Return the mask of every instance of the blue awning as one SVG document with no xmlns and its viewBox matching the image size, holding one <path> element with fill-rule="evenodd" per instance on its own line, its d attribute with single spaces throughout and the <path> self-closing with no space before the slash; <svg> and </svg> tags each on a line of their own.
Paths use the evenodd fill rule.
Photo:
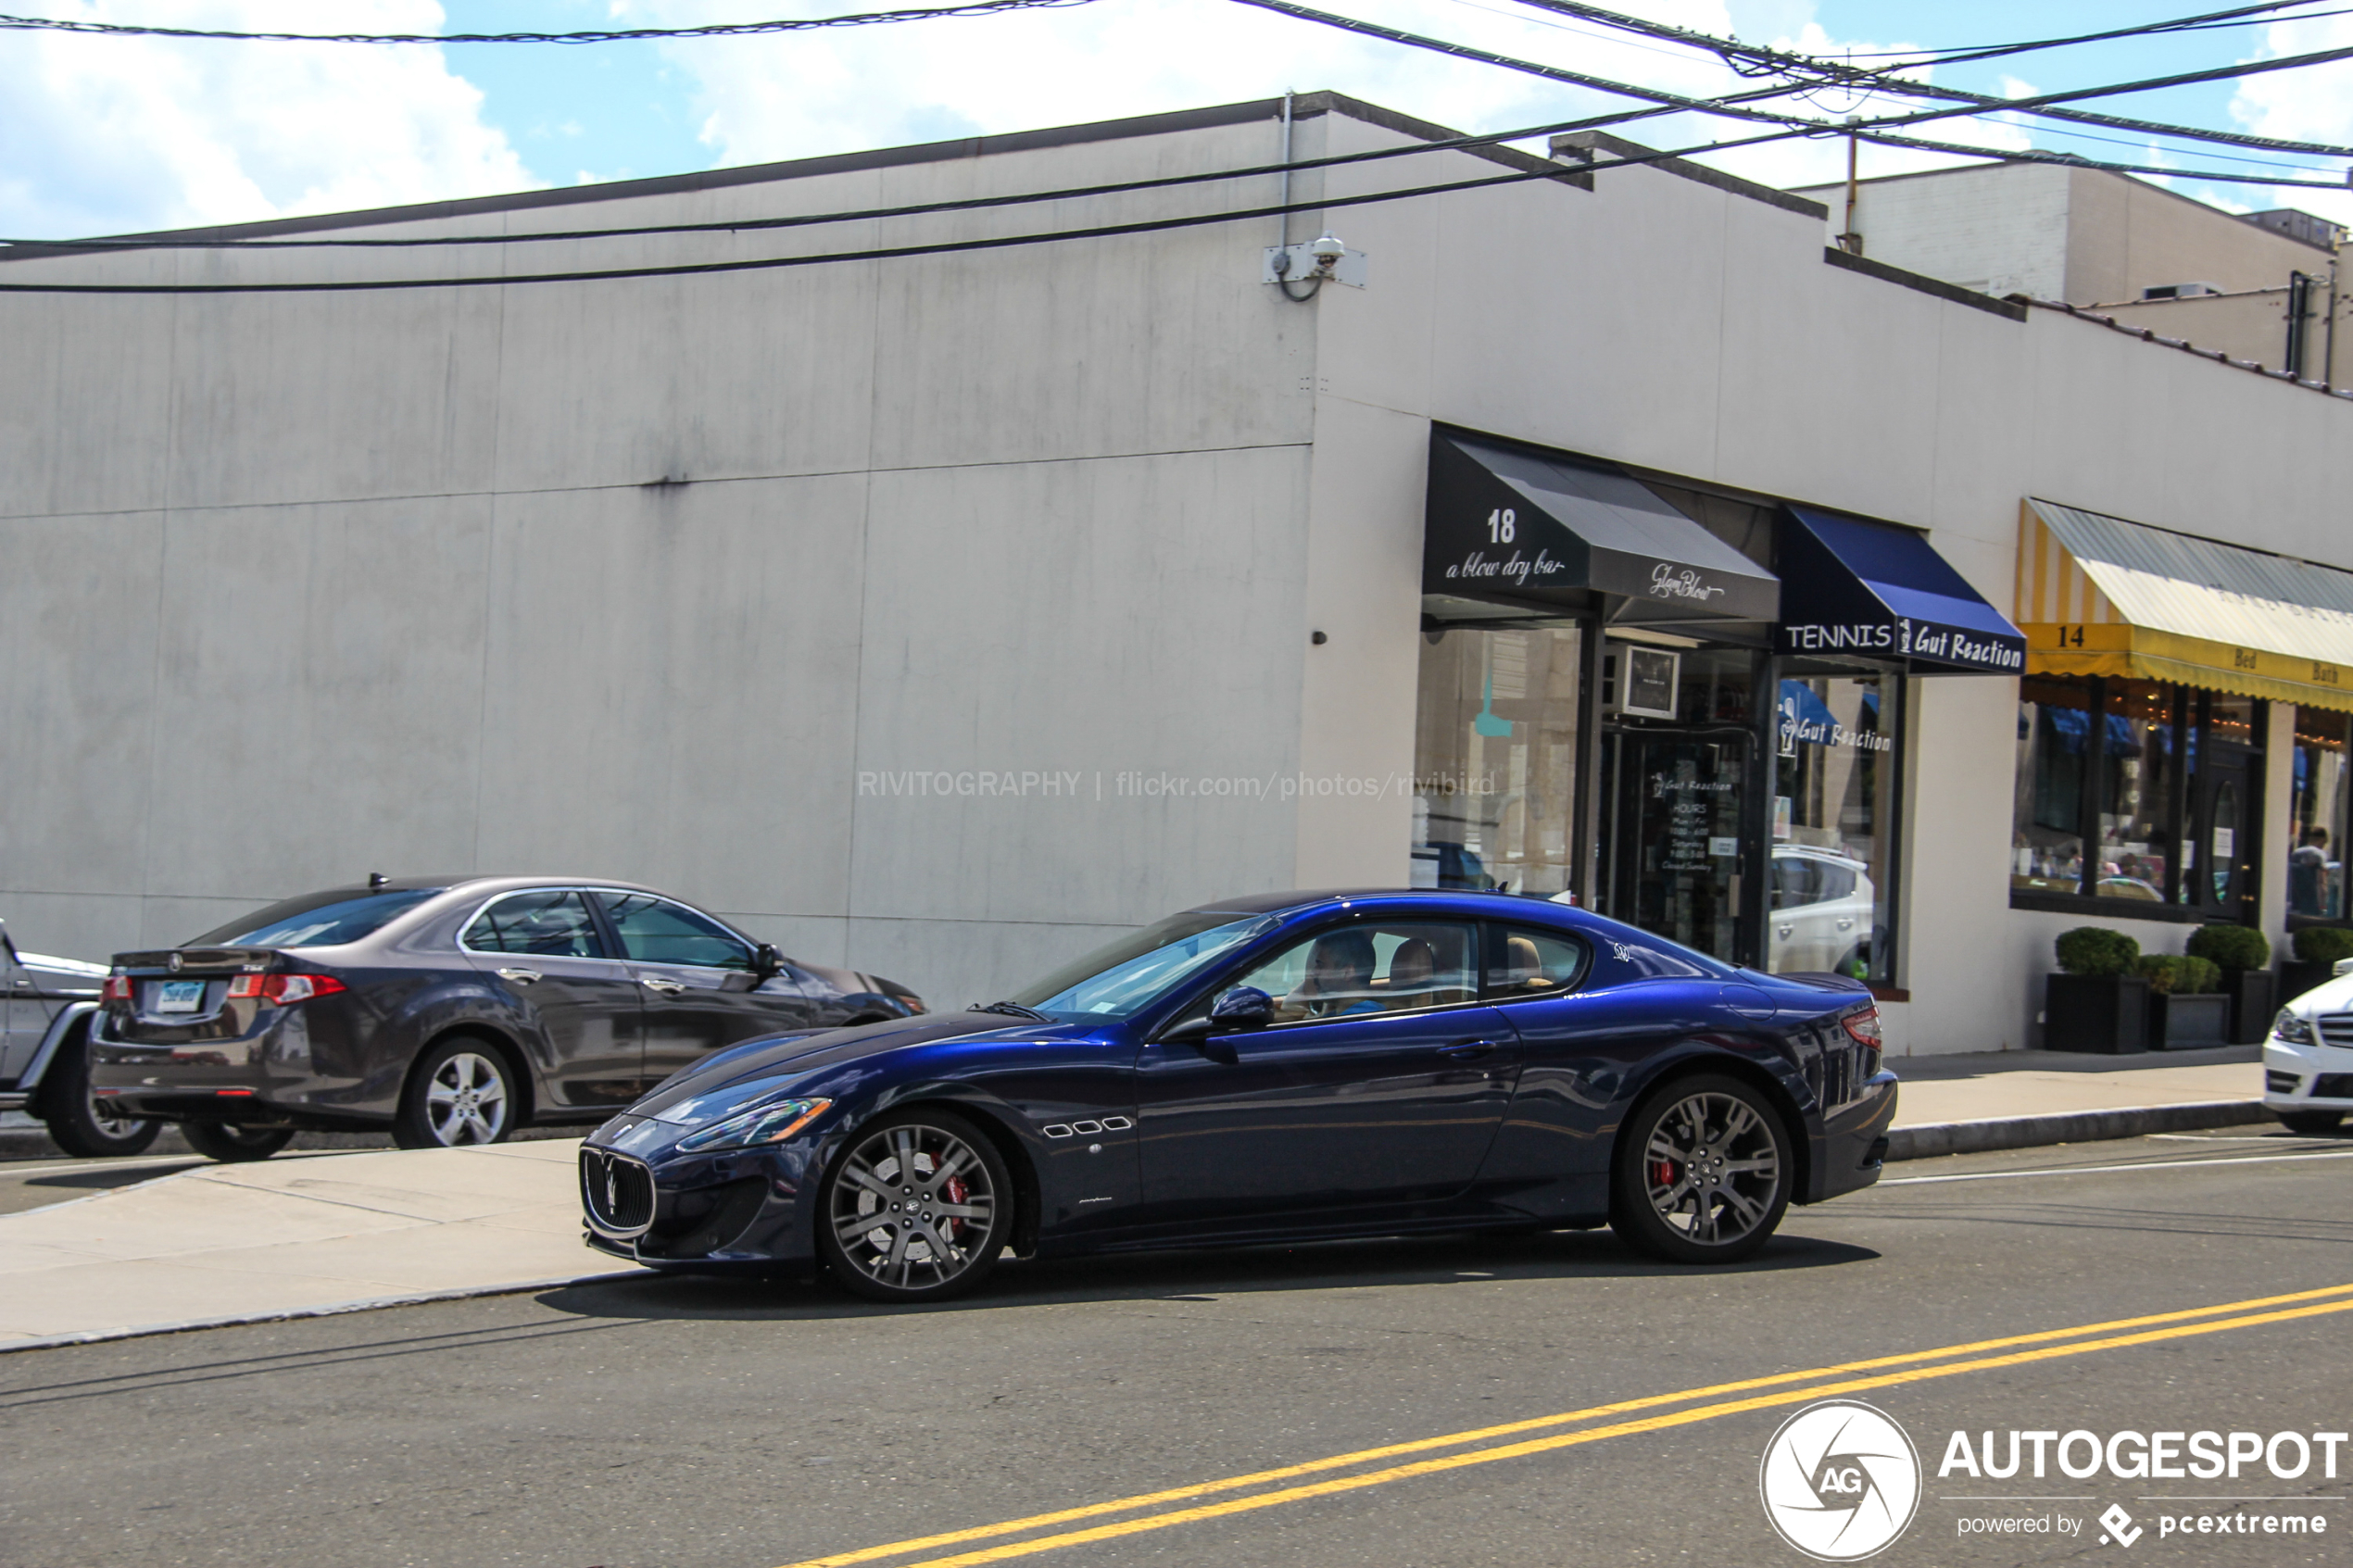
<svg viewBox="0 0 2353 1568">
<path fill-rule="evenodd" d="M 1794 525 L 1784 530 L 1778 566 L 1782 583 L 1781 620 L 1776 631 L 1776 651 L 1788 655 L 1854 656 L 1899 661 L 1918 672 L 1967 671 L 2010 674 L 2023 671 L 2026 640 L 2014 625 L 1987 601 L 1918 532 L 1791 505 Z"/>
</svg>

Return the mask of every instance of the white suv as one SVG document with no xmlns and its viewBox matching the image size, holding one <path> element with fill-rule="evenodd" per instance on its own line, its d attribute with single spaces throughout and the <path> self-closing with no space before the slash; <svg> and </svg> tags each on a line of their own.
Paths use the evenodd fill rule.
<svg viewBox="0 0 2353 1568">
<path fill-rule="evenodd" d="M 1796 845 L 1776 845 L 1771 857 L 1768 969 L 1775 973 L 1792 972 L 1853 973 L 1856 964 L 1867 960 L 1874 931 L 1875 888 L 1865 862 L 1830 849 Z"/>
<path fill-rule="evenodd" d="M 2321 1135 L 2334 1131 L 2347 1112 L 2353 1112 L 2353 959 L 2340 961 L 2334 979 L 2292 999 L 2280 1011 L 2264 1047 L 2264 1104 L 2294 1133 Z"/>
</svg>

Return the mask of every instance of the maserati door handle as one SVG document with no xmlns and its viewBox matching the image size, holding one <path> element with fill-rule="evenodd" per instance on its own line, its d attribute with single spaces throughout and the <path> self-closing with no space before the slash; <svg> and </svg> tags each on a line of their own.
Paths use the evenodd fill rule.
<svg viewBox="0 0 2353 1568">
<path fill-rule="evenodd" d="M 1486 1038 L 1458 1042 L 1441 1047 L 1438 1054 L 1450 1060 L 1472 1060 L 1488 1055 L 1499 1048 L 1497 1042 Z"/>
<path fill-rule="evenodd" d="M 677 996 L 688 988 L 684 984 L 672 980 L 656 977 L 640 977 L 640 984 L 648 989 L 665 996 Z"/>
<path fill-rule="evenodd" d="M 529 985 L 538 981 L 544 976 L 538 972 L 519 968 L 500 968 L 496 972 L 501 978 L 517 985 Z"/>
</svg>

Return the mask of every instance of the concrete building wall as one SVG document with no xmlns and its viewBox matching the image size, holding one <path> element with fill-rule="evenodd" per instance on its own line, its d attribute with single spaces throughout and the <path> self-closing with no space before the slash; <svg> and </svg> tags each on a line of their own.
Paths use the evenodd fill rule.
<svg viewBox="0 0 2353 1568">
<path fill-rule="evenodd" d="M 2284 293 L 2293 271 L 2324 277 L 2330 255 L 2318 247 L 2139 179 L 2102 170 L 2022 164 L 1968 167 L 1860 182 L 1855 220 L 1868 257 L 1997 296 L 2017 293 L 2123 312 L 2119 319 L 2273 368 L 2284 367 Z M 2231 299 L 2139 304 L 2146 288 L 2194 282 L 2212 283 Z M 1827 206 L 1833 237 L 1845 222 L 1843 184 L 1806 187 L 1800 194 Z M 2320 376 L 2323 303 L 2316 299 L 2307 375 Z"/>
<path fill-rule="evenodd" d="M 1404 880 L 1411 819 L 1424 467 L 1432 420 L 1917 526 L 1996 605 L 2007 606 L 2023 495 L 2322 559 L 2339 558 L 2353 456 L 2344 403 L 2074 321 L 1826 262 L 1818 209 L 1694 171 L 1633 167 L 1322 213 L 1370 262 L 1369 283 L 1293 304 L 1257 281 L 1271 219 L 1050 245 L 687 278 L 318 295 L 0 298 L 0 322 L 26 350 L 0 408 L 0 907 L 31 946 L 83 954 L 170 938 L 288 891 L 386 872 L 578 871 L 669 885 L 807 958 L 879 968 L 949 1005 L 994 995 L 1115 931 L 1219 893 Z M 1936 1051 L 2026 1043 L 2053 921 L 2007 908 L 2013 680 L 1913 680 L 1897 1046 Z M 738 184 L 370 225 L 368 233 L 742 220 L 1264 164 L 1277 132 L 1265 116 Z M 11 263 L 8 277 L 425 276 L 781 256 L 1265 205 L 1275 182 L 1257 177 L 1041 211 L 1022 207 L 795 229 L 375 255 L 151 253 Z M 1305 200 L 1497 174 L 1496 162 L 1444 152 L 1302 178 Z M 1300 156 L 1410 145 L 1412 131 L 1370 109 L 1302 120 Z M 1063 793 L 981 794 L 980 774 L 1069 779 Z M 2130 922 L 2147 947 L 2176 948 L 2184 927 Z"/>
</svg>

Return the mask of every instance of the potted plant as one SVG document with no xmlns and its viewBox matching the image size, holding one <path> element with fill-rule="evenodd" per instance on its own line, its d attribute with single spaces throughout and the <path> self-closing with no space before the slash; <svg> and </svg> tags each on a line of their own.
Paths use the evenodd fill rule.
<svg viewBox="0 0 2353 1568">
<path fill-rule="evenodd" d="M 2149 981 L 2148 1045 L 2151 1049 L 2189 1049 L 2215 1047 L 2230 1043 L 2231 998 L 2220 989 L 2221 972 L 2212 961 L 2198 956 L 2146 955 L 2137 959 L 2135 968 Z"/>
<path fill-rule="evenodd" d="M 2219 989 L 2228 998 L 2230 1016 L 2226 1035 L 2229 1044 L 2257 1044 L 2266 1037 L 2274 1013 L 2272 977 L 2270 972 L 2271 948 L 2262 933 L 2251 927 L 2232 922 L 2203 925 L 2192 934 L 2185 945 L 2185 954 L 2212 962 L 2221 971 Z"/>
<path fill-rule="evenodd" d="M 2295 960 L 2281 963 L 2276 998 L 2283 1005 L 2334 978 L 2334 966 L 2339 960 L 2353 957 L 2353 930 L 2336 927 L 2309 926 L 2295 931 L 2292 940 Z"/>
<path fill-rule="evenodd" d="M 2048 1049 L 2116 1054 L 2141 1052 L 2148 1047 L 2150 980 L 2134 970 L 2140 948 L 2133 936 L 2103 927 L 2086 926 L 2070 930 L 2057 936 L 2054 949 L 2060 972 L 2046 977 L 2044 1043 Z"/>
</svg>

